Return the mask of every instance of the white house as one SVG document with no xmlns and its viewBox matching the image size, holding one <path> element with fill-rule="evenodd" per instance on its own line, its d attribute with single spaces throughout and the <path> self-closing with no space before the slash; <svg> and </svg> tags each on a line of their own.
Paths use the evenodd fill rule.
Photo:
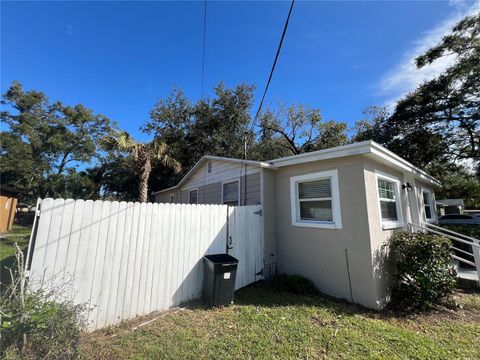
<svg viewBox="0 0 480 360">
<path fill-rule="evenodd" d="M 263 162 L 208 156 L 203 157 L 176 186 L 155 193 L 155 202 L 198 203 L 240 205 L 262 204 L 265 246 L 264 267 L 276 265 L 280 273 L 300 274 L 311 279 L 322 292 L 376 309 L 382 308 L 388 300 L 388 267 L 384 262 L 384 245 L 393 231 L 406 228 L 407 223 L 436 222 L 437 218 L 433 188 L 440 183 L 423 171 L 387 149 L 372 141 L 367 141 Z"/>
</svg>

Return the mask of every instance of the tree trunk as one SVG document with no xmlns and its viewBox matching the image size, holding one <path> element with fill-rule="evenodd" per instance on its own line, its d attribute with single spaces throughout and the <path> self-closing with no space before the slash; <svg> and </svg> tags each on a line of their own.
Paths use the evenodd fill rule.
<svg viewBox="0 0 480 360">
<path fill-rule="evenodd" d="M 148 182 L 151 171 L 151 160 L 149 156 L 147 156 L 145 160 L 145 162 L 141 169 L 140 173 L 139 186 L 139 202 L 147 202 L 148 200 Z"/>
</svg>

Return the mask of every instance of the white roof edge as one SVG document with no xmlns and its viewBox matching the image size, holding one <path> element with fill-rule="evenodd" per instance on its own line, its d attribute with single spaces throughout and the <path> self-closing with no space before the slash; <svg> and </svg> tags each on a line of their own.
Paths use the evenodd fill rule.
<svg viewBox="0 0 480 360">
<path fill-rule="evenodd" d="M 201 161 L 208 160 L 215 160 L 232 162 L 245 164 L 256 165 L 261 167 L 272 168 L 273 168 L 273 164 L 272 166 L 269 162 L 266 162 L 251 160 L 224 157 L 214 156 L 205 156 L 201 158 L 197 164 Z"/>
<path fill-rule="evenodd" d="M 270 163 L 276 167 L 280 167 L 314 161 L 330 159 L 355 155 L 366 155 L 371 154 L 376 155 L 394 165 L 412 173 L 426 181 L 436 185 L 442 185 L 439 181 L 401 157 L 372 140 L 359 142 L 322 150 L 271 160 Z"/>
<path fill-rule="evenodd" d="M 159 193 L 165 192 L 171 190 L 172 190 L 178 187 L 178 185 L 174 185 L 176 186 L 172 186 L 158 191 L 152 192 L 152 195 L 155 195 Z"/>
<path fill-rule="evenodd" d="M 414 174 L 420 178 L 426 181 L 436 185 L 441 186 L 441 182 L 421 169 L 412 164 L 398 155 L 377 143 L 371 140 L 371 153 L 375 155 L 379 156 L 393 164 Z"/>
<path fill-rule="evenodd" d="M 359 142 L 316 151 L 280 158 L 271 160 L 270 163 L 276 167 L 280 167 L 295 164 L 321 160 L 353 155 L 368 153 L 372 141 L 368 140 L 370 141 Z"/>
<path fill-rule="evenodd" d="M 177 185 L 164 189 L 151 193 L 154 195 L 173 190 L 181 186 L 191 174 L 193 174 L 204 161 L 209 160 L 225 161 L 244 164 L 258 166 L 264 168 L 275 168 L 273 165 L 267 162 L 258 161 L 241 159 L 224 157 L 206 155 L 201 158 L 187 173 L 177 184 Z"/>
</svg>

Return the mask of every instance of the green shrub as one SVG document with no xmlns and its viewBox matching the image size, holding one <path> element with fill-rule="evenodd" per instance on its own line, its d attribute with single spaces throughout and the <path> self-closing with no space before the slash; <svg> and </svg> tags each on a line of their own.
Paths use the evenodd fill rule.
<svg viewBox="0 0 480 360">
<path fill-rule="evenodd" d="M 393 276 L 392 293 L 392 305 L 404 308 L 427 308 L 439 302 L 452 293 L 456 282 L 456 274 L 451 257 L 450 242 L 447 238 L 429 234 L 420 233 L 414 234 L 406 232 L 397 232 L 390 238 L 390 249 L 395 268 Z"/>
<path fill-rule="evenodd" d="M 476 224 L 445 224 L 441 226 L 449 230 L 460 233 L 467 236 L 473 237 L 477 239 L 480 239 L 480 226 Z"/>
<path fill-rule="evenodd" d="M 47 358 L 58 359 L 70 359 L 74 357 L 80 340 L 81 329 L 85 323 L 85 313 L 86 307 L 82 305 L 77 305 L 65 300 L 61 300 L 61 293 L 59 289 L 47 292 L 41 291 L 28 291 L 24 288 L 25 278 L 23 267 L 23 255 L 17 248 L 17 270 L 12 275 L 12 284 L 1 294 L 0 303 L 1 322 L 0 327 L 0 355 L 7 359 Z"/>
<path fill-rule="evenodd" d="M 271 283 L 277 290 L 284 291 L 299 295 L 315 295 L 319 293 L 312 281 L 302 276 L 297 274 L 291 275 L 282 274 L 271 281 Z"/>
</svg>

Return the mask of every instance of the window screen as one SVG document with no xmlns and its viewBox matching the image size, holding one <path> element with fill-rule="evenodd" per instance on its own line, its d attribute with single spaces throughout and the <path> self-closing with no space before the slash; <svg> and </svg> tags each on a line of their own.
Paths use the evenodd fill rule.
<svg viewBox="0 0 480 360">
<path fill-rule="evenodd" d="M 382 220 L 393 221 L 397 221 L 398 219 L 395 188 L 395 184 L 386 180 L 382 179 L 378 179 L 378 187 L 380 202 Z"/>
<path fill-rule="evenodd" d="M 232 206 L 238 206 L 239 204 L 239 185 L 238 181 L 234 181 L 236 182 L 227 183 L 223 183 L 223 203 Z"/>
</svg>

